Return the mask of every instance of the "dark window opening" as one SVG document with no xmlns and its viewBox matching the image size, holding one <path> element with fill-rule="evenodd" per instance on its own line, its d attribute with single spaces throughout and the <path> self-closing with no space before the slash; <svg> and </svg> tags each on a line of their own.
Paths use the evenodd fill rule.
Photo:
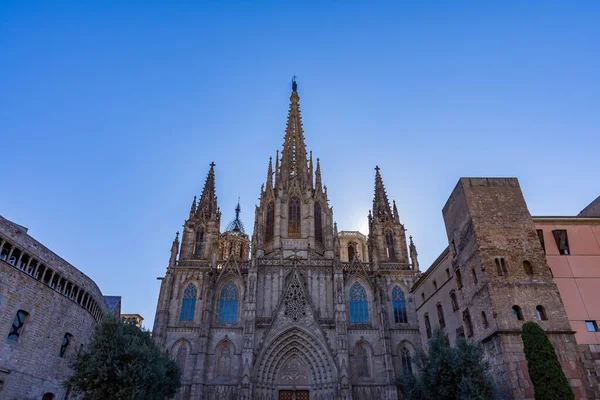
<svg viewBox="0 0 600 400">
<path fill-rule="evenodd" d="M 524 261 L 523 262 L 523 266 L 524 270 L 527 275 L 533 275 L 533 267 L 531 263 L 527 260 L 526 260 Z"/>
<path fill-rule="evenodd" d="M 402 371 L 403 375 L 412 375 L 412 363 L 411 356 L 409 350 L 405 347 L 403 347 L 401 351 L 401 357 Z"/>
<path fill-rule="evenodd" d="M 22 334 L 25 323 L 29 314 L 23 310 L 19 310 L 16 315 L 14 319 L 10 330 L 8 336 L 8 340 L 18 342 L 19 338 Z"/>
<path fill-rule="evenodd" d="M 458 289 L 460 290 L 463 286 L 461 274 L 459 269 L 456 269 L 455 272 L 455 277 Z"/>
<path fill-rule="evenodd" d="M 506 260 L 503 258 L 496 258 L 495 260 L 497 275 L 507 277 L 508 275 L 508 269 Z"/>
<path fill-rule="evenodd" d="M 395 259 L 394 243 L 393 234 L 390 230 L 386 234 L 386 255 L 388 259 L 389 260 L 394 261 Z"/>
<path fill-rule="evenodd" d="M 66 357 L 67 351 L 72 339 L 72 335 L 69 333 L 65 333 L 62 343 L 60 348 L 59 357 L 64 358 Z"/>
<path fill-rule="evenodd" d="M 473 266 L 472 270 L 471 270 L 474 283 L 477 284 L 478 282 L 478 280 L 475 268 Z"/>
<path fill-rule="evenodd" d="M 354 259 L 355 251 L 353 244 L 349 244 L 348 247 L 348 260 L 349 262 L 353 260 Z"/>
<path fill-rule="evenodd" d="M 426 332 L 427 338 L 431 338 L 431 327 L 429 318 L 428 314 L 425 314 L 424 319 Z"/>
<path fill-rule="evenodd" d="M 455 311 L 459 308 L 457 300 L 456 294 L 453 290 L 450 294 L 452 308 L 454 312 Z"/>
<path fill-rule="evenodd" d="M 314 211 L 315 233 L 315 240 L 318 242 L 322 243 L 323 241 L 322 217 L 322 212 L 321 207 L 319 202 L 315 202 L 314 205 Z"/>
<path fill-rule="evenodd" d="M 434 279 L 433 283 L 434 289 L 437 291 L 438 288 L 437 283 Z"/>
<path fill-rule="evenodd" d="M 568 240 L 567 231 L 565 230 L 552 230 L 553 234 L 558 250 L 561 255 L 570 255 L 569 244 Z"/>
<path fill-rule="evenodd" d="M 512 307 L 513 316 L 518 320 L 524 320 L 521 308 L 518 306 L 516 305 Z"/>
<path fill-rule="evenodd" d="M 441 328 L 445 328 L 445 319 L 444 317 L 442 305 L 438 303 L 437 306 L 437 310 L 439 325 Z"/>
<path fill-rule="evenodd" d="M 471 320 L 470 315 L 468 310 L 463 311 L 463 321 L 465 324 L 466 337 L 471 337 L 473 334 L 473 329 Z"/>
<path fill-rule="evenodd" d="M 481 315 L 483 327 L 486 328 L 489 326 L 489 325 L 486 314 L 482 311 Z"/>
<path fill-rule="evenodd" d="M 288 213 L 288 237 L 292 238 L 296 238 L 301 236 L 301 215 L 300 200 L 296 197 L 292 197 L 289 202 Z"/>
<path fill-rule="evenodd" d="M 537 319 L 542 321 L 548 319 L 547 316 L 544 306 L 539 305 L 536 307 L 536 311 Z"/>
<path fill-rule="evenodd" d="M 197 231 L 195 237 L 194 251 L 194 255 L 198 258 L 202 257 L 202 252 L 203 242 L 204 232 L 202 228 L 201 230 Z"/>
<path fill-rule="evenodd" d="M 266 222 L 266 228 L 265 241 L 268 242 L 272 240 L 274 236 L 274 203 L 270 202 L 267 207 Z"/>
</svg>

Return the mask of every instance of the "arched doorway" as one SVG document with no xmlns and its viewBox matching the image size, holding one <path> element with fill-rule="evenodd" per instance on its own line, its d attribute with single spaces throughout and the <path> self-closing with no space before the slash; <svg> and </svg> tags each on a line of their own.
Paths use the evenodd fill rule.
<svg viewBox="0 0 600 400">
<path fill-rule="evenodd" d="M 311 335 L 298 328 L 293 328 L 286 331 L 267 344 L 257 360 L 255 372 L 255 395 L 258 399 L 262 397 L 284 400 L 304 400 L 315 399 L 319 397 L 328 399 L 337 397 L 337 369 L 335 363 L 329 354 L 329 350 Z"/>
</svg>

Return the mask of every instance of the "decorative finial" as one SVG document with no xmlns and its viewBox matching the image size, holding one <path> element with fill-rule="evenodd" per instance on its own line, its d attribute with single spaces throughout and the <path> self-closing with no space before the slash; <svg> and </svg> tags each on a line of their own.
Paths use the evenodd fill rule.
<svg viewBox="0 0 600 400">
<path fill-rule="evenodd" d="M 217 165 L 213 162 L 215 161 L 211 162 L 210 167 L 213 168 L 215 168 L 213 167 Z"/>
<path fill-rule="evenodd" d="M 294 75 L 292 81 L 292 89 L 295 93 L 297 90 L 296 75 Z"/>
<path fill-rule="evenodd" d="M 380 169 L 378 166 L 378 165 L 376 165 L 375 169 L 378 173 Z"/>
<path fill-rule="evenodd" d="M 176 233 L 176 240 L 179 240 L 179 234 L 180 234 L 178 230 Z"/>
</svg>

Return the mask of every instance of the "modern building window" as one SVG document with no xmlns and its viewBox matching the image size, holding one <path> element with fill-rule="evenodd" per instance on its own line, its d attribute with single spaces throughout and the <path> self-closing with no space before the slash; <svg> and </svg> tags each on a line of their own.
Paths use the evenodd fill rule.
<svg viewBox="0 0 600 400">
<path fill-rule="evenodd" d="M 239 299 L 237 286 L 233 282 L 229 281 L 223 288 L 221 292 L 220 299 L 218 322 L 223 323 L 230 323 L 237 322 L 238 310 L 238 299 Z"/>
<path fill-rule="evenodd" d="M 437 309 L 437 313 L 438 317 L 439 325 L 441 328 L 445 328 L 445 320 L 442 306 L 439 302 L 436 307 Z"/>
<path fill-rule="evenodd" d="M 518 306 L 516 305 L 512 307 L 513 316 L 518 320 L 524 320 L 521 308 Z"/>
<path fill-rule="evenodd" d="M 368 323 L 369 319 L 368 304 L 368 300 L 367 296 L 366 291 L 362 285 L 356 282 L 351 286 L 349 295 L 350 315 L 350 324 L 357 324 Z"/>
<path fill-rule="evenodd" d="M 429 318 L 428 314 L 425 314 L 424 316 L 424 320 L 426 332 L 427 338 L 431 338 L 431 327 Z"/>
<path fill-rule="evenodd" d="M 272 240 L 273 240 L 274 234 L 274 203 L 270 202 L 267 207 L 266 222 L 266 226 L 265 241 L 268 242 Z"/>
<path fill-rule="evenodd" d="M 198 258 L 202 257 L 202 253 L 204 234 L 204 230 L 202 229 L 198 231 L 197 230 L 195 237 L 194 251 L 194 255 Z"/>
<path fill-rule="evenodd" d="M 288 237 L 292 238 L 296 238 L 301 236 L 301 213 L 300 200 L 296 197 L 292 197 L 289 202 L 288 209 Z"/>
<path fill-rule="evenodd" d="M 537 229 L 537 232 L 538 238 L 540 242 L 542 248 L 545 254 L 546 251 L 545 246 L 544 236 L 544 233 L 542 229 Z"/>
<path fill-rule="evenodd" d="M 392 299 L 394 319 L 395 323 L 408 323 L 407 314 L 405 294 L 399 286 L 395 286 L 392 292 Z"/>
<path fill-rule="evenodd" d="M 456 295 L 457 294 L 453 291 L 451 291 L 450 294 L 451 303 L 453 311 L 456 311 L 459 307 Z"/>
<path fill-rule="evenodd" d="M 314 205 L 314 212 L 315 234 L 315 240 L 318 242 L 322 243 L 323 241 L 323 237 L 322 216 L 322 212 L 321 207 L 319 202 L 315 202 Z"/>
<path fill-rule="evenodd" d="M 385 238 L 386 238 L 386 251 L 387 259 L 392 261 L 395 260 L 394 241 L 393 237 L 393 233 L 391 231 L 387 231 Z"/>
<path fill-rule="evenodd" d="M 72 335 L 69 333 L 65 333 L 65 334 L 62 341 L 59 353 L 59 357 L 64 358 L 66 357 L 67 351 L 70 344 L 72 340 Z"/>
<path fill-rule="evenodd" d="M 181 321 L 193 321 L 194 319 L 195 308 L 197 296 L 197 289 L 195 285 L 190 283 L 185 289 L 182 304 L 180 318 Z"/>
<path fill-rule="evenodd" d="M 20 336 L 22 335 L 26 320 L 29 315 L 25 310 L 19 310 L 16 314 L 9 332 L 8 336 L 8 340 L 18 342 Z"/>
<path fill-rule="evenodd" d="M 533 275 L 533 267 L 531 263 L 527 260 L 524 260 L 523 262 L 523 266 L 524 270 L 527 275 Z"/>
<path fill-rule="evenodd" d="M 350 262 L 354 259 L 355 251 L 354 246 L 353 244 L 349 244 L 348 247 L 348 261 Z"/>
<path fill-rule="evenodd" d="M 562 255 L 570 255 L 569 243 L 568 241 L 567 230 L 554 230 L 552 231 L 559 253 Z"/>
<path fill-rule="evenodd" d="M 489 325 L 486 314 L 482 311 L 481 315 L 483 327 L 486 328 L 489 326 Z"/>
<path fill-rule="evenodd" d="M 471 318 L 468 310 L 463 311 L 463 321 L 465 325 L 466 336 L 469 337 L 473 335 L 473 330 Z"/>
<path fill-rule="evenodd" d="M 536 313 L 537 319 L 542 321 L 548 319 L 546 313 L 545 309 L 543 306 L 539 305 L 536 308 Z"/>
<path fill-rule="evenodd" d="M 472 270 L 471 268 L 472 276 L 474 284 L 477 284 L 478 282 L 478 280 L 475 268 L 473 266 Z"/>
<path fill-rule="evenodd" d="M 461 274 L 459 269 L 457 268 L 455 271 L 455 276 L 456 282 L 458 289 L 461 289 L 463 286 Z"/>
<path fill-rule="evenodd" d="M 367 378 L 371 376 L 370 372 L 370 368 L 369 351 L 367 345 L 364 343 L 359 343 L 356 348 L 356 353 L 358 360 L 358 376 L 362 378 Z"/>
<path fill-rule="evenodd" d="M 410 352 L 407 347 L 403 347 L 401 351 L 401 355 L 402 373 L 404 375 L 412 375 L 412 362 Z"/>
<path fill-rule="evenodd" d="M 598 326 L 596 321 L 585 321 L 587 329 L 590 332 L 597 332 L 599 331 Z"/>
</svg>

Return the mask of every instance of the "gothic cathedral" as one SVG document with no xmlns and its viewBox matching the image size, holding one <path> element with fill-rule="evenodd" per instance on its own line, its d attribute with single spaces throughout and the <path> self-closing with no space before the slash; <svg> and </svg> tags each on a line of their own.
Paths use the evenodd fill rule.
<svg viewBox="0 0 600 400">
<path fill-rule="evenodd" d="M 182 387 L 176 398 L 181 400 L 196 399 L 316 400 L 335 399 L 397 399 L 396 379 L 413 368 L 412 361 L 420 342 L 415 306 L 410 289 L 420 274 L 415 245 L 407 239 L 395 202 L 390 206 L 379 169 L 376 167 L 373 209 L 368 213 L 369 227 L 368 237 L 356 231 L 338 231 L 323 183 L 318 157 L 314 167 L 312 152 L 307 154 L 300 112 L 297 84 L 293 82 L 286 130 L 281 157 L 277 151 L 274 164 L 269 160 L 268 171 L 255 212 L 254 227 L 251 239 L 245 232 L 237 205 L 235 219 L 221 232 L 221 215 L 215 191 L 215 164 L 211 164 L 201 197 L 194 200 L 180 240 L 178 235 L 172 245 L 169 264 L 161 285 L 153 332 L 154 338 L 177 362 L 182 372 Z"/>
</svg>

